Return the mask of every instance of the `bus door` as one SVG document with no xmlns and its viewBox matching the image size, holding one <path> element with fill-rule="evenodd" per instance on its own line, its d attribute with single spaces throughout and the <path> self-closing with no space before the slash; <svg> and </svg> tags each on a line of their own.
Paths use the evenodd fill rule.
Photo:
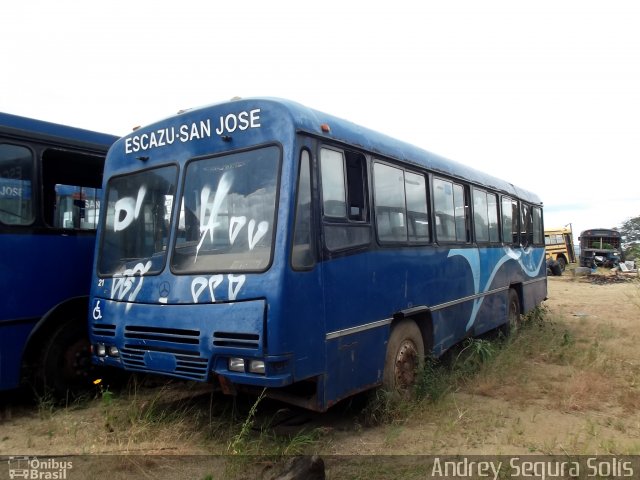
<svg viewBox="0 0 640 480">
<path fill-rule="evenodd" d="M 377 348 L 384 344 L 385 328 L 368 328 L 378 319 L 372 307 L 372 283 L 384 279 L 376 279 L 369 250 L 373 241 L 371 209 L 369 199 L 366 157 L 361 153 L 323 145 L 319 152 L 323 241 L 323 258 L 322 267 L 326 331 L 327 373 L 331 376 L 329 398 L 339 398 L 364 386 L 374 384 L 381 380 L 384 355 L 373 355 Z"/>
</svg>

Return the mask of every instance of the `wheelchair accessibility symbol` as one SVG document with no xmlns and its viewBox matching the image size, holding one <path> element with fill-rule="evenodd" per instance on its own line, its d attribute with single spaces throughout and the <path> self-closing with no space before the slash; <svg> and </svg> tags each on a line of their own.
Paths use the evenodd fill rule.
<svg viewBox="0 0 640 480">
<path fill-rule="evenodd" d="M 92 314 L 94 320 L 98 320 L 102 319 L 102 315 L 100 305 L 100 300 L 97 300 L 94 308 Z"/>
</svg>

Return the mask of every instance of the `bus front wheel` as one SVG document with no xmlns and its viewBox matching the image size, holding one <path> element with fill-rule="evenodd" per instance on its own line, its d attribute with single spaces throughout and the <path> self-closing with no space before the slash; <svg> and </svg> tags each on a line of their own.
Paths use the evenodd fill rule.
<svg viewBox="0 0 640 480">
<path fill-rule="evenodd" d="M 386 353 L 383 377 L 383 388 L 388 391 L 393 392 L 408 393 L 415 383 L 424 360 L 424 344 L 420 330 L 414 321 L 406 319 L 401 321 L 392 327 Z"/>
<path fill-rule="evenodd" d="M 91 374 L 94 368 L 91 362 L 90 347 L 85 325 L 77 320 L 70 320 L 58 326 L 47 340 L 43 346 L 39 363 L 37 383 L 38 389 L 59 399 L 75 398 L 88 392 L 92 383 Z"/>
</svg>

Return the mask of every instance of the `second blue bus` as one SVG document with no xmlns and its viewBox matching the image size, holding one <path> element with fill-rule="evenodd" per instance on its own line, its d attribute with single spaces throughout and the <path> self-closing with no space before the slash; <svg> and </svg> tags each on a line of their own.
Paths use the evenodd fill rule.
<svg viewBox="0 0 640 480">
<path fill-rule="evenodd" d="M 100 211 L 102 175 L 106 153 L 116 136 L 0 112 L 0 293 L 0 390 L 9 390 L 29 384 L 40 393 L 51 393 L 62 398 L 84 390 L 91 382 L 92 365 L 89 349 L 86 318 L 97 223 Z"/>
</svg>

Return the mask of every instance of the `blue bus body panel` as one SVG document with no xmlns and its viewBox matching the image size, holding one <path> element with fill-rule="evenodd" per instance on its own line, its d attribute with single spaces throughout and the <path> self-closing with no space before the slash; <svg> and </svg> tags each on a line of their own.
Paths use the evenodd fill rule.
<svg viewBox="0 0 640 480">
<path fill-rule="evenodd" d="M 382 380 L 386 343 L 392 318 L 395 313 L 418 306 L 428 307 L 433 324 L 433 338 L 432 353 L 438 356 L 463 338 L 487 332 L 507 322 L 509 285 L 523 283 L 526 290 L 524 297 L 534 297 L 528 309 L 546 298 L 544 248 L 517 249 L 499 248 L 478 250 L 474 248 L 456 249 L 436 248 L 417 251 L 405 250 L 385 250 L 324 262 L 325 277 L 326 319 L 328 336 L 372 322 L 381 322 L 377 327 L 327 340 L 327 371 L 333 380 L 325 385 L 328 402 L 348 396 L 356 386 L 365 387 L 380 384 Z"/>
<path fill-rule="evenodd" d="M 6 321 L 27 318 L 41 317 L 52 308 L 67 299 L 88 294 L 91 275 L 91 262 L 95 241 L 93 235 L 41 235 L 27 234 L 23 235 L 5 234 L 0 237 L 3 252 L 11 252 L 11 255 L 3 255 L 0 259 L 0 289 L 3 293 L 3 301 L 0 305 L 0 323 Z"/>
<path fill-rule="evenodd" d="M 21 359 L 25 343 L 36 323 L 36 320 L 28 319 L 23 321 L 4 324 L 0 323 L 0 327 L 2 330 L 0 337 L 0 390 L 15 388 L 20 382 L 21 371 L 19 359 Z"/>
</svg>

